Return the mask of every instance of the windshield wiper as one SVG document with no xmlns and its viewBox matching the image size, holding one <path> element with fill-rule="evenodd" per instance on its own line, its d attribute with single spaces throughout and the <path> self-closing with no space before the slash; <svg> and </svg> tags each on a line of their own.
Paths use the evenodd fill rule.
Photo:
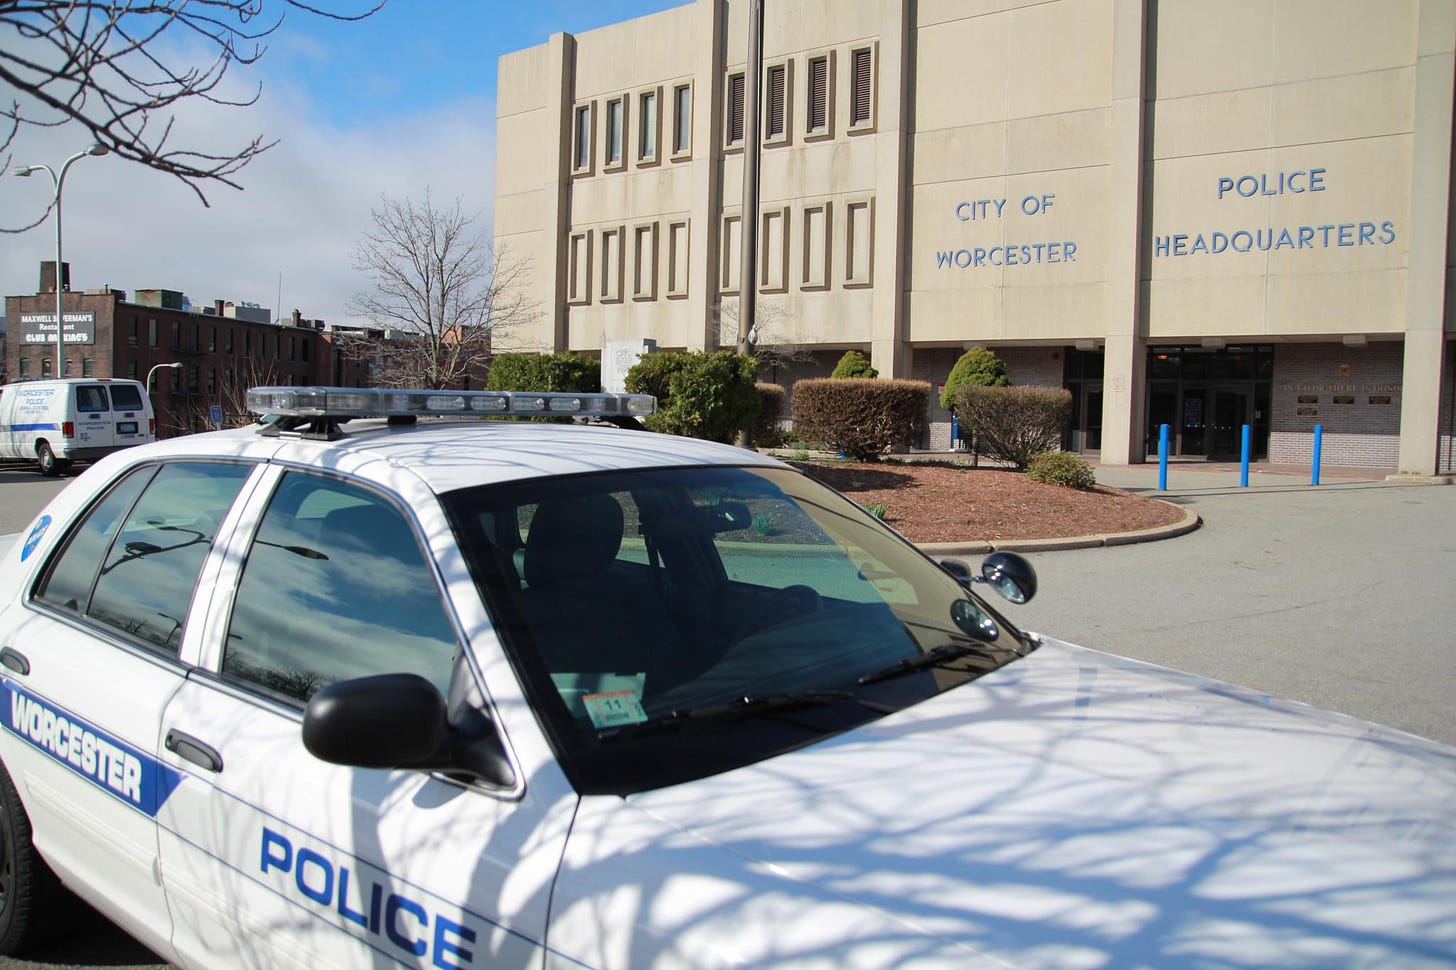
<svg viewBox="0 0 1456 970">
<path fill-rule="evenodd" d="M 852 692 L 843 690 L 811 690 L 791 693 L 767 694 L 748 694 L 726 703 L 679 709 L 639 722 L 622 725 L 599 733 L 598 740 L 607 741 L 694 722 L 724 721 L 830 705 L 857 700 Z"/>
<path fill-rule="evenodd" d="M 857 683 L 864 685 L 880 682 L 933 667 L 943 666 L 957 659 L 973 654 L 986 654 L 987 648 L 983 645 L 953 642 L 940 645 L 922 654 L 900 660 L 879 670 L 860 677 Z"/>
</svg>

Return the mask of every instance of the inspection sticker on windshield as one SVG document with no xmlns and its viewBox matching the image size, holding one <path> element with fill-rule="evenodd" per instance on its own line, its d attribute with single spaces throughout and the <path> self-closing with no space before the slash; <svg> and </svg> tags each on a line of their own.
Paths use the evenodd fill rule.
<svg viewBox="0 0 1456 970">
<path fill-rule="evenodd" d="M 601 729 L 642 722 L 647 719 L 647 715 L 636 692 L 632 690 L 619 690 L 603 693 L 589 694 L 582 698 L 590 720 L 596 728 Z"/>
</svg>

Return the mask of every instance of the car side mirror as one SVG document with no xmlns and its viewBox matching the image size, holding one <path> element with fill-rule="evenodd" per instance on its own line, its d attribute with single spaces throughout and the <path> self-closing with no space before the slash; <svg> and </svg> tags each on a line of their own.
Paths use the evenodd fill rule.
<svg viewBox="0 0 1456 970">
<path fill-rule="evenodd" d="M 302 729 L 303 744 L 314 756 L 326 762 L 359 768 L 410 769 L 462 774 L 505 788 L 513 783 L 514 775 L 497 732 L 483 713 L 470 713 L 458 726 L 449 723 L 446 700 L 433 684 L 417 674 L 393 673 L 339 681 L 318 691 L 307 704 Z"/>
<path fill-rule="evenodd" d="M 1034 568 L 1022 555 L 1009 552 L 998 552 L 988 555 L 982 564 L 980 576 L 975 576 L 963 562 L 953 559 L 939 560 L 940 567 L 963 586 L 968 588 L 977 583 L 989 584 L 1004 598 L 1015 604 L 1024 604 L 1033 598 L 1037 590 L 1037 580 Z"/>
<path fill-rule="evenodd" d="M 981 570 L 981 580 L 989 585 L 1010 602 L 1017 604 L 1024 604 L 1033 598 L 1037 590 L 1036 572 L 1030 562 L 1018 554 L 1009 552 L 995 552 L 985 558 Z"/>
</svg>

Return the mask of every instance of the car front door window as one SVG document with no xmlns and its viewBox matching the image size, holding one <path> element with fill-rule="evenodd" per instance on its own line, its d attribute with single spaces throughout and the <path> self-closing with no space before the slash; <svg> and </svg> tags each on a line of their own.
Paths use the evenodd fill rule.
<svg viewBox="0 0 1456 970">
<path fill-rule="evenodd" d="M 287 473 L 272 498 L 249 551 L 233 609 L 222 666 L 223 673 L 294 701 L 305 701 L 321 687 L 340 680 L 382 673 L 416 672 L 447 692 L 459 645 L 433 576 L 408 521 L 394 506 L 372 491 L 332 479 L 299 473 Z"/>
</svg>

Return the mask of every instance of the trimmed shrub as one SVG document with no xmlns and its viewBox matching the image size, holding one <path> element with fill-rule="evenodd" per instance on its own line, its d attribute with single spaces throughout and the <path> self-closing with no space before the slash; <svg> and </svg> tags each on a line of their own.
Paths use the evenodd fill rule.
<svg viewBox="0 0 1456 970">
<path fill-rule="evenodd" d="M 831 374 L 831 378 L 836 379 L 864 378 L 873 379 L 878 377 L 878 371 L 871 364 L 864 354 L 857 350 L 849 350 L 843 355 Z"/>
<path fill-rule="evenodd" d="M 941 406 L 947 410 L 955 411 L 956 393 L 961 386 L 1001 387 L 1009 385 L 1006 366 L 994 352 L 984 348 L 971 348 L 958 359 L 946 380 L 940 399 Z"/>
<path fill-rule="evenodd" d="M 893 451 L 907 449 L 922 433 L 931 386 L 922 380 L 832 379 L 799 380 L 794 386 L 792 408 L 795 431 L 802 439 L 820 443 L 823 447 L 842 452 L 848 459 L 875 460 Z"/>
<path fill-rule="evenodd" d="M 544 355 L 512 353 L 494 355 L 485 385 L 488 390 L 549 391 L 587 393 L 600 391 L 600 362 L 596 359 L 569 353 Z"/>
<path fill-rule="evenodd" d="M 1056 485 L 1087 491 L 1096 487 L 1096 480 L 1092 468 L 1084 461 L 1074 454 L 1063 451 L 1043 451 L 1033 456 L 1028 465 L 1026 474 L 1032 479 Z"/>
<path fill-rule="evenodd" d="M 675 373 L 686 366 L 683 359 L 689 355 L 682 352 L 654 352 L 645 354 L 630 368 L 625 384 L 630 393 L 650 394 L 657 398 L 660 409 L 668 397 L 670 381 Z"/>
<path fill-rule="evenodd" d="M 768 382 L 758 382 L 755 387 L 759 400 L 759 411 L 753 427 L 752 436 L 754 444 L 766 447 L 778 447 L 783 445 L 787 436 L 777 423 L 784 416 L 787 399 L 785 388 L 781 385 Z"/>
<path fill-rule="evenodd" d="M 713 353 L 691 352 L 648 353 L 627 373 L 626 386 L 629 392 L 653 394 L 658 400 L 657 413 L 646 418 L 644 423 L 650 430 L 729 443 L 739 432 L 750 427 L 760 408 L 760 398 L 756 387 L 757 361 L 751 356 L 724 350 Z"/>
<path fill-rule="evenodd" d="M 1006 460 L 1019 470 L 1026 470 L 1034 454 L 1056 448 L 1071 416 L 1072 402 L 1070 391 L 1057 388 L 1027 387 L 992 387 L 964 385 L 957 392 L 955 411 L 962 421 L 975 429 L 979 448 L 983 453 Z"/>
</svg>

